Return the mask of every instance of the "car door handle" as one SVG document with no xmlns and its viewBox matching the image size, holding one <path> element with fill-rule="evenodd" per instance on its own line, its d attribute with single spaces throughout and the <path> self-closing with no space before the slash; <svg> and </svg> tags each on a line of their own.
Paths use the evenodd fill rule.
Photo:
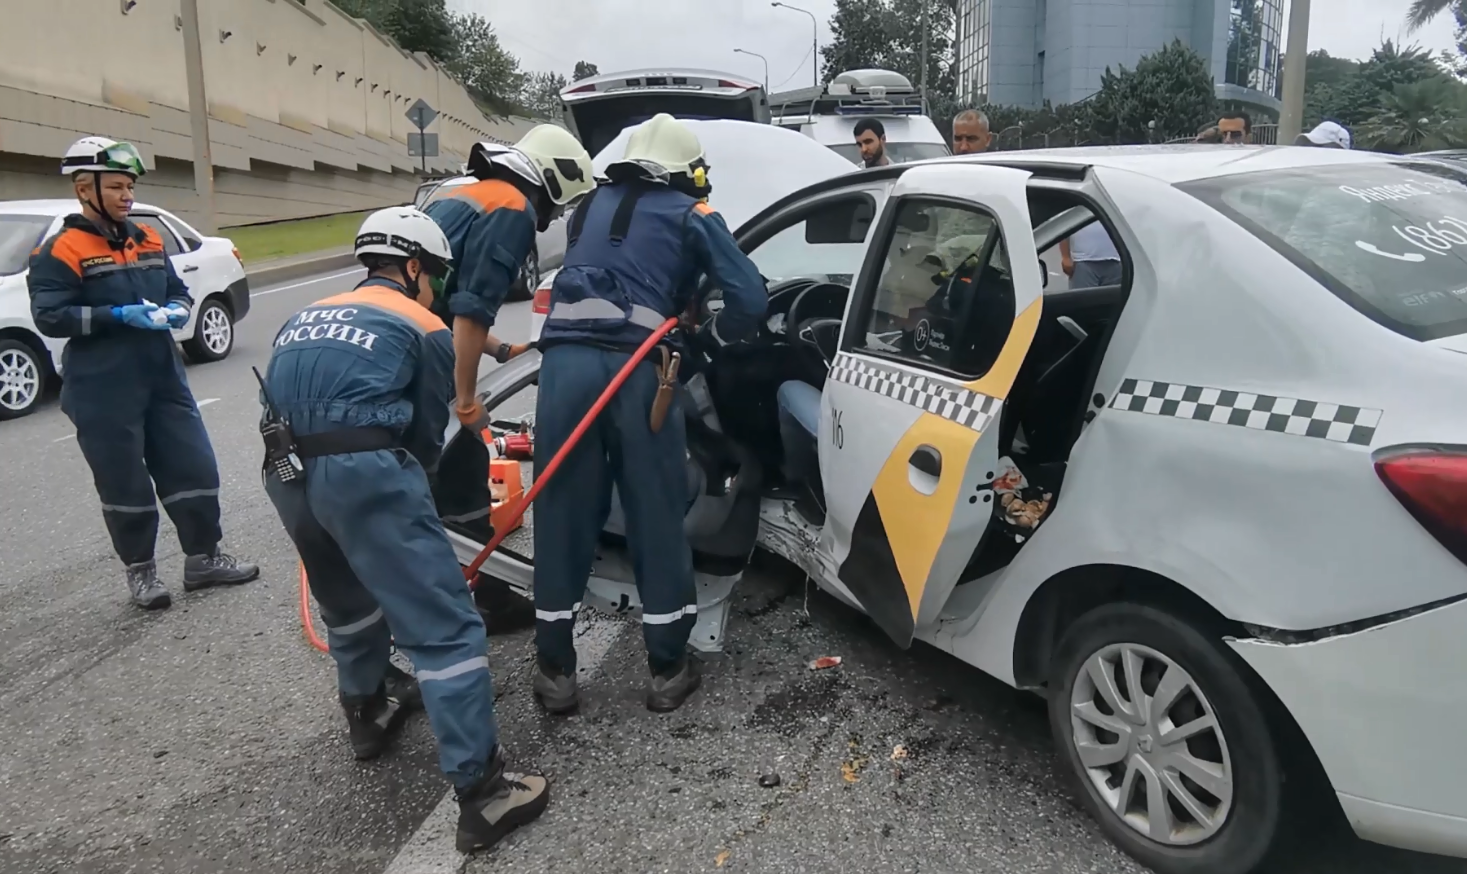
<svg viewBox="0 0 1467 874">
<path fill-rule="evenodd" d="M 909 460 L 909 464 L 918 471 L 932 477 L 940 477 L 942 465 L 940 452 L 936 448 L 924 444 L 916 449 Z"/>
<path fill-rule="evenodd" d="M 184 268 L 181 272 L 186 273 L 197 272 L 200 268 L 197 266 L 189 266 Z"/>
</svg>

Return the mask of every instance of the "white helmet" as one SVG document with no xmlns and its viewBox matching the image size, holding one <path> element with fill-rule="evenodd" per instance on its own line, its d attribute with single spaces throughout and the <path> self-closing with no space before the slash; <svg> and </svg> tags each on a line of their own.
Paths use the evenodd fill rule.
<svg viewBox="0 0 1467 874">
<path fill-rule="evenodd" d="M 363 222 L 355 241 L 355 254 L 359 257 L 369 254 L 376 254 L 411 259 L 415 258 L 422 262 L 425 270 L 430 276 L 441 277 L 446 275 L 452 262 L 451 248 L 445 234 L 435 221 L 425 213 L 413 207 L 390 207 L 373 213 Z"/>
<path fill-rule="evenodd" d="M 704 150 L 699 140 L 690 128 L 667 113 L 660 113 L 635 128 L 630 136 L 622 159 L 609 166 L 634 165 L 660 179 L 673 175 L 696 176 L 700 170 L 706 173 L 708 167 L 704 157 Z"/>
<path fill-rule="evenodd" d="M 133 145 L 98 136 L 90 136 L 77 141 L 67 150 L 61 165 L 61 174 L 70 176 L 80 172 L 111 173 L 122 173 L 136 179 L 146 174 L 141 156 Z"/>
<path fill-rule="evenodd" d="M 595 187 L 591 157 L 579 141 L 565 129 L 552 124 L 541 124 L 532 129 L 513 146 L 480 142 L 471 149 L 468 167 L 470 172 L 479 176 L 485 175 L 492 165 L 497 165 L 544 189 L 554 205 L 566 205 Z"/>
</svg>

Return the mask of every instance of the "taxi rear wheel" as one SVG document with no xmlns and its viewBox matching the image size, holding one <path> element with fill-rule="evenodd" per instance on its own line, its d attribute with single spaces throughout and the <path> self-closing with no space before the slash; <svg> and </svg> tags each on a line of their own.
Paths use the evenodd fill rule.
<svg viewBox="0 0 1467 874">
<path fill-rule="evenodd" d="M 1283 772 L 1267 715 L 1235 657 L 1214 640 L 1176 616 L 1146 605 L 1122 603 L 1102 606 L 1079 618 L 1066 632 L 1051 661 L 1049 715 L 1058 754 L 1068 767 L 1084 805 L 1116 844 L 1159 874 L 1248 874 L 1256 869 L 1282 838 Z"/>
</svg>

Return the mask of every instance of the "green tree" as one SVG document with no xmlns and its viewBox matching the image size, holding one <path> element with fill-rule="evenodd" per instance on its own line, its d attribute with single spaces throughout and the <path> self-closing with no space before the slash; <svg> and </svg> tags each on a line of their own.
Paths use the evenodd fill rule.
<svg viewBox="0 0 1467 874">
<path fill-rule="evenodd" d="M 396 0 L 387 14 L 385 22 L 387 32 L 405 51 L 425 53 L 440 63 L 448 63 L 458 55 L 459 48 L 451 16 L 443 0 Z"/>
<path fill-rule="evenodd" d="M 458 46 L 458 54 L 446 64 L 447 69 L 475 96 L 489 103 L 501 114 L 515 110 L 517 100 L 526 88 L 526 76 L 520 69 L 518 59 L 502 47 L 492 27 L 487 20 L 476 14 L 454 14 L 451 19 L 453 34 Z"/>
<path fill-rule="evenodd" d="M 901 73 L 919 87 L 922 80 L 922 0 L 837 0 L 835 12 L 830 21 L 832 40 L 821 49 L 824 82 L 828 82 L 841 72 L 856 69 L 879 68 Z M 928 3 L 928 89 L 931 96 L 950 93 L 954 88 L 952 38 L 955 6 L 946 0 Z"/>
<path fill-rule="evenodd" d="M 572 81 L 578 81 L 599 75 L 599 69 L 596 64 L 582 60 L 576 62 L 572 76 Z"/>
<path fill-rule="evenodd" d="M 1408 10 L 1406 22 L 1410 32 L 1415 32 L 1449 9 L 1455 13 L 1460 14 L 1464 6 L 1463 0 L 1414 0 Z"/>
<path fill-rule="evenodd" d="M 1399 153 L 1410 153 L 1467 146 L 1467 88 L 1444 74 L 1430 79 L 1395 85 L 1391 91 L 1382 97 L 1377 113 L 1362 126 L 1357 137 L 1369 149 Z"/>
<path fill-rule="evenodd" d="M 405 50 L 426 53 L 438 63 L 448 65 L 459 55 L 459 47 L 454 30 L 452 15 L 446 8 L 444 0 L 341 0 L 335 5 L 348 15 L 365 20 L 398 43 Z"/>
<path fill-rule="evenodd" d="M 1114 143 L 1164 142 L 1169 139 L 1195 134 L 1206 123 L 1217 118 L 1213 81 L 1207 64 L 1198 54 L 1175 39 L 1171 45 L 1141 59 L 1133 71 L 1121 66 L 1114 72 L 1108 67 L 1102 75 L 1100 89 L 1090 100 L 1089 111 L 1094 130 L 1101 138 Z"/>
<path fill-rule="evenodd" d="M 519 103 L 534 116 L 547 119 L 559 118 L 561 108 L 560 92 L 568 85 L 566 77 L 558 73 L 547 72 L 529 74 Z"/>
<path fill-rule="evenodd" d="M 1310 54 L 1306 69 L 1305 122 L 1310 126 L 1322 120 L 1332 120 L 1351 127 L 1365 123 L 1380 113 L 1385 99 L 1397 85 L 1416 83 L 1441 76 L 1445 70 L 1430 54 L 1413 45 L 1402 48 L 1388 39 L 1363 62 L 1334 58 L 1321 50 Z"/>
</svg>

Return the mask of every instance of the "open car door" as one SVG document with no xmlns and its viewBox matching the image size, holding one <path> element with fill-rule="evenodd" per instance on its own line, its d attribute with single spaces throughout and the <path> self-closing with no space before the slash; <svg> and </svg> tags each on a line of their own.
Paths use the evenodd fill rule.
<svg viewBox="0 0 1467 874">
<path fill-rule="evenodd" d="M 981 543 L 994 517 L 999 413 L 1035 335 L 1041 311 L 1043 283 L 1026 198 L 1027 172 L 1003 167 L 954 163 L 912 167 L 895 184 L 868 251 L 843 324 L 839 350 L 823 390 L 819 440 L 820 466 L 827 506 L 823 533 L 838 567 L 838 578 L 898 645 L 909 646 L 917 629 L 935 621 Z"/>
</svg>

